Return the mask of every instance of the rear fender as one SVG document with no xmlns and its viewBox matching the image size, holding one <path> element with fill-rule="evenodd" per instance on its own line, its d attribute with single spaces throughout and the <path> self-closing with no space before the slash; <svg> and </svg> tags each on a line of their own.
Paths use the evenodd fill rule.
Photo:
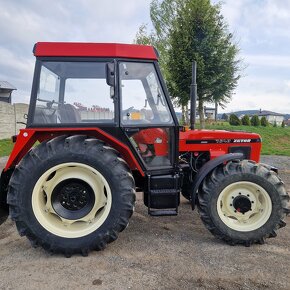
<svg viewBox="0 0 290 290">
<path fill-rule="evenodd" d="M 97 138 L 105 142 L 110 145 L 118 151 L 129 166 L 131 170 L 138 170 L 143 177 L 146 175 L 140 165 L 134 156 L 130 148 L 126 145 L 114 137 L 99 128 L 38 128 L 36 129 L 21 129 L 16 141 L 15 145 L 4 170 L 6 171 L 10 168 L 15 167 L 37 141 L 42 142 L 46 140 L 52 139 L 58 136 L 63 135 L 74 135 L 78 134 L 85 135 Z"/>
<path fill-rule="evenodd" d="M 211 172 L 218 166 L 226 162 L 233 160 L 240 160 L 244 159 L 244 155 L 241 153 L 230 153 L 218 157 L 211 160 L 204 164 L 199 171 L 195 176 L 193 182 L 193 189 L 191 194 L 191 198 L 192 208 L 194 210 L 196 202 L 197 193 L 200 186 L 206 176 Z"/>
</svg>

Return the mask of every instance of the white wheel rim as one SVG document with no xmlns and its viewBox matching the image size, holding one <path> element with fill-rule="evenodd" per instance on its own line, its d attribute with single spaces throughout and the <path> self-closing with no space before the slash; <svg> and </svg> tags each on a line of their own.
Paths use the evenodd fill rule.
<svg viewBox="0 0 290 290">
<path fill-rule="evenodd" d="M 76 238 L 85 236 L 97 230 L 104 222 L 108 216 L 112 205 L 112 196 L 110 187 L 103 175 L 98 171 L 90 166 L 80 163 L 64 163 L 55 166 L 46 171 L 38 180 L 34 187 L 32 194 L 32 207 L 35 217 L 41 225 L 43 227 L 51 233 L 64 238 Z M 95 200 L 92 208 L 88 214 L 78 219 L 66 219 L 57 214 L 53 207 L 51 200 L 52 194 L 54 189 L 59 183 L 69 179 L 78 179 L 84 181 L 90 186 L 94 193 Z M 54 174 L 52 178 L 50 177 Z"/>
<path fill-rule="evenodd" d="M 229 185 L 223 189 L 218 198 L 217 203 L 217 211 L 220 218 L 228 227 L 232 229 L 237 231 L 246 232 L 253 231 L 263 226 L 268 220 L 271 214 L 272 210 L 272 202 L 270 197 L 266 190 L 262 187 L 255 183 L 250 182 L 246 181 L 240 181 Z M 237 209 L 237 203 L 238 199 L 243 200 L 244 204 L 251 203 L 250 210 L 248 207 L 246 212 L 242 213 L 238 207 Z"/>
</svg>

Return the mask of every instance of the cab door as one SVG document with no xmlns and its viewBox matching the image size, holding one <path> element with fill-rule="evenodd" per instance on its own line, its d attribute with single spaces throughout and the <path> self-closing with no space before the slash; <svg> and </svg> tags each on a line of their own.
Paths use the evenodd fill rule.
<svg viewBox="0 0 290 290">
<path fill-rule="evenodd" d="M 146 169 L 153 170 L 171 169 L 175 166 L 177 142 L 176 121 L 174 118 L 172 108 L 170 110 L 170 102 L 166 98 L 157 73 L 155 64 L 151 62 L 119 61 L 119 84 L 120 106 L 120 124 L 127 137 L 142 161 Z"/>
</svg>

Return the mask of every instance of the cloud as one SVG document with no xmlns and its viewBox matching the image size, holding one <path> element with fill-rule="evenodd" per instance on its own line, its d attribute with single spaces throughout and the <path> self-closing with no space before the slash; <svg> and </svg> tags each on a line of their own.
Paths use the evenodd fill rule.
<svg viewBox="0 0 290 290">
<path fill-rule="evenodd" d="M 290 67 L 290 36 L 289 32 L 290 22 L 290 0 L 230 0 L 226 0 L 223 5 L 222 12 L 229 25 L 229 29 L 234 32 L 236 39 L 241 50 L 240 55 L 247 67 L 242 73 L 245 77 L 241 78 L 239 85 L 234 95 L 232 100 L 228 105 L 228 110 L 249 109 L 257 109 L 261 108 L 279 112 L 290 113 L 290 107 L 289 73 Z"/>
<path fill-rule="evenodd" d="M 140 1 L 132 0 L 121 1 L 115 0 L 98 1 L 94 0 L 52 0 L 47 3 L 37 0 L 0 0 L 0 29 L 1 33 L 0 44 L 0 80 L 7 80 L 19 89 L 13 93 L 13 101 L 28 102 L 29 98 L 32 80 L 34 61 L 32 50 L 34 43 L 41 41 L 73 41 L 96 42 L 132 42 L 141 23 L 150 23 L 149 8 L 150 0 L 144 0 Z M 229 25 L 229 29 L 235 33 L 238 44 L 241 49 L 241 55 L 248 67 L 241 73 L 246 76 L 240 80 L 239 86 L 233 98 L 232 102 L 228 104 L 228 111 L 241 108 L 259 108 L 275 110 L 279 112 L 290 112 L 289 95 L 290 82 L 289 78 L 290 62 L 290 35 L 289 31 L 290 23 L 290 0 L 225 0 L 223 5 L 222 12 Z M 213 0 L 216 4 L 219 0 Z"/>
<path fill-rule="evenodd" d="M 290 54 L 286 56 L 282 55 L 270 55 L 272 54 L 266 55 L 256 55 L 258 54 L 252 55 L 247 54 L 243 55 L 243 57 L 246 63 L 247 62 L 250 66 L 267 67 L 271 67 L 288 68 L 290 69 Z"/>
<path fill-rule="evenodd" d="M 19 89 L 13 93 L 13 101 L 26 102 L 29 100 L 34 64 L 35 60 L 33 56 L 32 51 L 34 44 L 39 41 L 68 41 L 91 42 L 120 42 L 131 43 L 133 40 L 138 29 L 142 22 L 149 22 L 149 8 L 150 0 L 137 1 L 133 0 L 120 1 L 114 0 L 99 1 L 91 0 L 52 0 L 47 3 L 36 0 L 27 0 L 23 1 L 13 0 L 0 0 L 0 29 L 1 33 L 0 42 L 0 80 L 6 80 L 10 82 Z"/>
<path fill-rule="evenodd" d="M 233 97 L 229 107 L 222 111 L 235 111 L 253 109 L 260 110 L 258 109 L 274 111 L 280 113 L 289 113 L 290 109 L 290 81 L 282 79 L 277 78 L 265 77 L 260 77 L 246 76 L 240 80 L 240 84 Z"/>
</svg>

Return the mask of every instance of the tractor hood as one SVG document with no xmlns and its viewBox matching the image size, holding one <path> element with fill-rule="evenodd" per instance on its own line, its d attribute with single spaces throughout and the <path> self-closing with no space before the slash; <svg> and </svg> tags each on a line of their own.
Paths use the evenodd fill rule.
<svg viewBox="0 0 290 290">
<path fill-rule="evenodd" d="M 248 150 L 250 153 L 247 159 L 251 159 L 257 162 L 259 162 L 261 147 L 261 138 L 259 134 L 240 131 L 213 130 L 189 130 L 184 132 L 180 132 L 179 147 L 179 152 L 190 151 L 209 151 L 212 159 L 213 158 L 230 152 L 234 152 L 238 151 L 239 147 L 248 147 Z"/>
<path fill-rule="evenodd" d="M 192 144 L 223 143 L 246 143 L 261 142 L 261 138 L 259 134 L 240 131 L 213 130 L 189 130 L 184 132 L 180 132 L 180 141 L 184 141 L 188 143 L 187 141 Z"/>
</svg>

